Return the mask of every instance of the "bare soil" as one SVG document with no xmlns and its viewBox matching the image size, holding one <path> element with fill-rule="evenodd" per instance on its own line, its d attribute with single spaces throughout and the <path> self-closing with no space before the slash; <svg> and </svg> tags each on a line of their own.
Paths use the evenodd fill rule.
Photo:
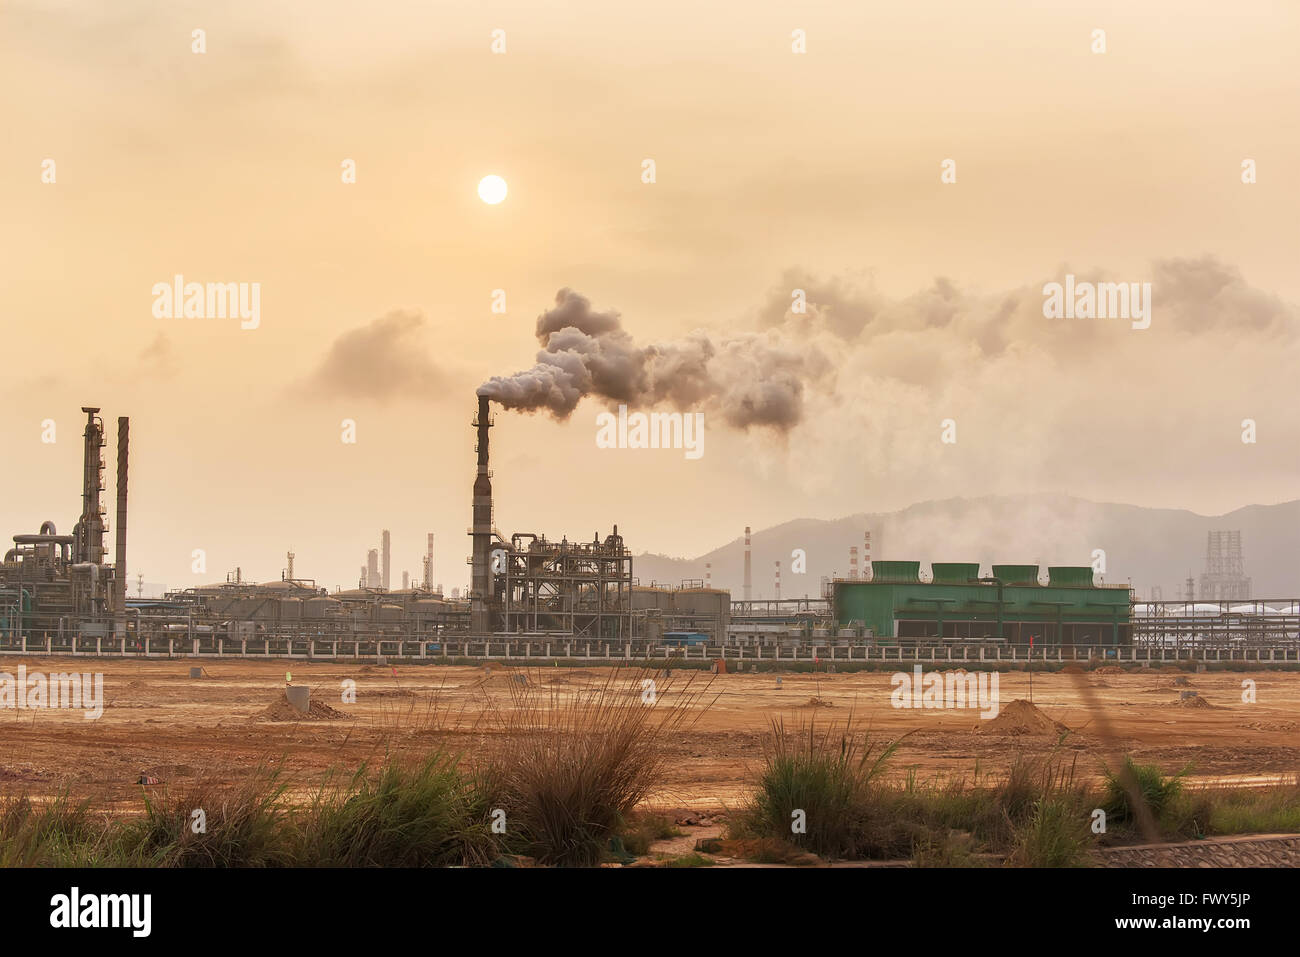
<svg viewBox="0 0 1300 957">
<path fill-rule="evenodd" d="M 1077 771 L 1099 777 L 1104 756 L 1125 753 L 1172 773 L 1190 765 L 1189 782 L 1262 783 L 1300 772 L 1300 672 L 1206 672 L 1193 677 L 1200 705 L 1180 700 L 1180 685 L 1160 669 L 1105 669 L 1083 674 L 1035 673 L 1031 705 L 1028 673 L 1000 673 L 1001 714 L 981 721 L 976 710 L 893 709 L 890 672 L 783 674 L 780 688 L 773 673 L 711 675 L 681 670 L 655 678 L 660 702 L 708 689 L 693 705 L 694 724 L 668 737 L 669 768 L 651 803 L 680 808 L 723 809 L 741 804 L 761 760 L 771 721 L 837 723 L 852 719 L 883 740 L 904 737 L 889 773 L 924 777 L 999 773 L 1018 757 L 1048 754 L 1067 728 L 1061 748 L 1078 754 Z M 205 661 L 206 678 L 189 678 L 190 661 L 5 657 L 0 670 L 13 674 L 21 662 L 32 672 L 103 671 L 105 704 L 102 717 L 91 722 L 78 710 L 0 709 L 0 792 L 50 796 L 64 789 L 111 804 L 138 805 L 142 772 L 170 781 L 194 778 L 238 779 L 260 764 L 280 765 L 305 795 L 329 769 L 352 771 L 364 760 L 382 761 L 388 753 L 416 753 L 436 744 L 473 756 L 498 735 L 487 714 L 511 706 L 510 683 L 521 673 L 545 695 L 574 696 L 604 683 L 610 669 L 529 668 L 413 666 L 389 666 L 292 662 L 293 683 L 312 687 L 314 720 L 283 712 L 286 662 Z M 1115 739 L 1102 740 L 1090 701 L 1103 711 Z M 1242 703 L 1242 682 L 1249 677 L 1256 683 L 1256 704 Z M 641 672 L 626 671 L 629 693 L 639 693 Z M 355 702 L 345 699 L 348 681 L 355 682 Z"/>
</svg>

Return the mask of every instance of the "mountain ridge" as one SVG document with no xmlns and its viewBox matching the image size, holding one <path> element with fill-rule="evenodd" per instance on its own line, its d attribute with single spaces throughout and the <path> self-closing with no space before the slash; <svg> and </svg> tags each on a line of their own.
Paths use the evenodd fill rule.
<svg viewBox="0 0 1300 957">
<path fill-rule="evenodd" d="M 1241 530 L 1245 575 L 1252 579 L 1251 595 L 1264 598 L 1300 597 L 1300 499 L 1268 505 L 1245 505 L 1220 515 L 1202 515 L 1190 510 L 1093 501 L 1063 494 L 1043 493 L 1026 496 L 959 497 L 915 503 L 888 513 L 857 512 L 834 519 L 795 518 L 752 533 L 753 598 L 774 598 L 775 561 L 781 561 L 782 597 L 818 596 L 821 578 L 849 574 L 849 547 L 857 545 L 861 556 L 864 531 L 871 529 L 874 559 L 921 561 L 923 571 L 934 561 L 979 561 L 986 571 L 992 563 L 1035 563 L 1041 565 L 1093 565 L 1095 550 L 1104 551 L 1105 571 L 1100 579 L 1111 584 L 1131 583 L 1140 598 L 1149 598 L 1155 585 L 1167 601 L 1184 598 L 1188 575 L 1198 582 L 1204 569 L 1207 533 L 1212 530 Z M 743 579 L 743 531 L 736 538 L 692 559 L 647 553 L 634 556 L 634 572 L 642 583 L 704 579 L 710 562 L 712 583 L 740 597 Z M 801 574 L 791 567 L 796 548 L 806 555 L 806 568 Z"/>
</svg>

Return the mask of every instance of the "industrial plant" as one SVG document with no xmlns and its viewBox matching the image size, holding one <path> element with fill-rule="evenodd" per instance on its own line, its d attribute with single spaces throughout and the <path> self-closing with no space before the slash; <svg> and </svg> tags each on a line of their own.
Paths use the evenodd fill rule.
<svg viewBox="0 0 1300 957">
<path fill-rule="evenodd" d="M 636 577 L 633 554 L 614 523 L 603 537 L 553 539 L 533 530 L 503 533 L 495 526 L 489 432 L 493 425 L 489 394 L 479 393 L 473 421 L 477 457 L 470 504 L 470 590 L 446 595 L 434 581 L 434 537 L 428 533 L 421 578 L 393 589 L 390 531 L 382 530 L 379 547 L 370 549 L 356 588 L 332 591 L 297 573 L 293 551 L 279 582 L 246 582 L 238 569 L 221 582 L 170 591 L 158 599 L 126 596 L 129 419 L 118 418 L 115 547 L 111 563 L 105 546 L 109 527 L 103 502 L 106 436 L 98 408 L 86 407 L 81 514 L 68 536 L 47 519 L 37 532 L 16 534 L 0 568 L 0 651 L 140 655 L 225 654 L 324 657 L 391 656 L 424 659 L 458 656 L 516 657 L 645 658 L 682 654 L 700 657 L 884 658 L 891 648 L 961 658 L 1023 647 L 1074 657 L 1137 649 L 1181 652 L 1254 650 L 1255 655 L 1299 654 L 1300 601 L 1244 599 L 1239 537 L 1210 538 L 1214 601 L 1138 601 L 1129 586 L 1097 584 L 1089 566 L 1051 566 L 1042 582 L 1038 564 L 995 564 L 986 575 L 978 562 L 936 562 L 923 574 L 920 561 L 872 560 L 871 530 L 849 552 L 849 576 L 825 579 L 818 598 L 780 598 L 781 562 L 774 568 L 775 599 L 752 599 L 751 528 L 744 528 L 744 597 L 713 587 L 711 565 L 704 580 L 643 583 Z"/>
</svg>

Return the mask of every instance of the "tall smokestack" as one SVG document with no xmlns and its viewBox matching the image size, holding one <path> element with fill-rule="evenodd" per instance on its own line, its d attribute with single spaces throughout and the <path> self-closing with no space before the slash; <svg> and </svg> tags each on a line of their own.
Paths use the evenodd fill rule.
<svg viewBox="0 0 1300 957">
<path fill-rule="evenodd" d="M 850 550 L 848 579 L 856 581 L 859 577 L 859 570 L 858 563 L 859 559 L 857 546 L 851 546 Z"/>
<path fill-rule="evenodd" d="M 434 568 L 434 533 L 427 533 L 426 556 L 424 562 L 424 586 L 426 590 L 433 591 Z"/>
<path fill-rule="evenodd" d="M 706 573 L 705 586 L 707 588 L 711 588 L 711 563 L 706 563 L 705 568 Z"/>
<path fill-rule="evenodd" d="M 410 585 L 409 572 L 403 570 L 402 577 L 402 590 L 405 591 L 409 589 Z"/>
<path fill-rule="evenodd" d="M 781 597 L 781 563 L 779 559 L 775 563 L 775 597 L 778 601 Z"/>
<path fill-rule="evenodd" d="M 367 555 L 366 587 L 371 588 L 378 588 L 381 582 L 378 566 L 378 549 L 369 549 Z"/>
<path fill-rule="evenodd" d="M 83 481 L 83 512 L 74 530 L 74 553 L 76 562 L 102 564 L 105 558 L 104 539 L 104 525 L 100 495 L 103 490 L 103 462 L 100 450 L 105 446 L 102 421 L 97 417 L 98 407 L 81 407 L 88 417 L 84 434 Z"/>
<path fill-rule="evenodd" d="M 491 424 L 488 395 L 479 393 L 478 398 L 478 412 L 473 424 L 477 431 L 477 471 L 473 487 L 472 508 L 472 534 L 471 632 L 480 636 L 492 631 L 488 601 L 491 597 L 491 580 L 489 566 L 489 556 L 492 528 L 492 491 L 489 467 L 489 430 Z"/>
<path fill-rule="evenodd" d="M 120 636 L 124 636 L 126 629 L 126 549 L 128 482 L 129 418 L 121 415 L 118 419 L 117 457 L 117 502 L 115 532 L 115 564 L 114 571 L 116 630 Z"/>
<path fill-rule="evenodd" d="M 745 544 L 743 578 L 743 596 L 745 601 L 750 601 L 752 596 L 751 553 L 751 527 L 745 526 Z"/>
<path fill-rule="evenodd" d="M 391 538 L 389 530 L 383 529 L 381 536 L 382 560 L 381 587 L 385 590 L 390 590 L 391 562 Z"/>
</svg>

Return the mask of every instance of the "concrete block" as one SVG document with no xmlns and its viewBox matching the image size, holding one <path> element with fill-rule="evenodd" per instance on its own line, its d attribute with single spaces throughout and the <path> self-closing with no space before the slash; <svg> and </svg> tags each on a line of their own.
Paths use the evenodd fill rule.
<svg viewBox="0 0 1300 957">
<path fill-rule="evenodd" d="M 203 671 L 202 667 L 191 667 L 189 670 L 189 677 L 193 679 L 202 678 L 203 676 Z"/>
<path fill-rule="evenodd" d="M 297 710 L 305 714 L 309 712 L 310 708 L 310 688 L 304 685 L 296 686 L 291 685 L 285 688 L 286 697 L 291 705 Z"/>
</svg>

